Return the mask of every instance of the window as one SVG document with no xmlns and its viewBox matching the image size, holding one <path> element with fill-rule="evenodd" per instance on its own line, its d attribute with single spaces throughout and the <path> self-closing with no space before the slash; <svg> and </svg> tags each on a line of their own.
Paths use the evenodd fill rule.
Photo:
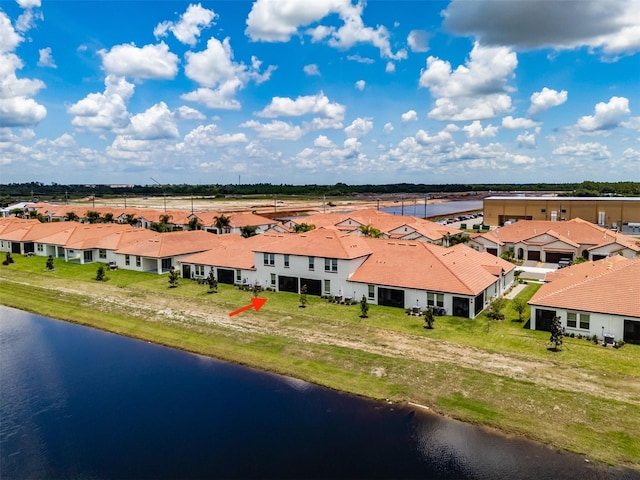
<svg viewBox="0 0 640 480">
<path fill-rule="evenodd" d="M 582 329 L 588 330 L 590 327 L 590 315 L 588 314 L 580 314 L 579 317 L 579 328 Z"/>
<path fill-rule="evenodd" d="M 568 312 L 567 315 L 567 327 L 570 328 L 576 328 L 577 324 L 577 314 L 574 312 Z"/>
<path fill-rule="evenodd" d="M 195 265 L 194 267 L 194 271 L 196 276 L 204 276 L 204 265 Z"/>
<path fill-rule="evenodd" d="M 106 249 L 99 249 L 99 258 L 102 259 L 106 259 L 107 257 Z"/>
<path fill-rule="evenodd" d="M 427 295 L 427 305 L 429 306 L 433 306 L 444 307 L 444 294 L 440 293 L 436 293 L 428 292 Z"/>
<path fill-rule="evenodd" d="M 140 256 L 136 256 L 136 267 L 140 267 L 141 265 L 141 258 Z"/>
<path fill-rule="evenodd" d="M 330 293 L 331 291 L 330 280 L 326 280 L 325 278 L 324 283 L 324 292 L 326 293 Z"/>
<path fill-rule="evenodd" d="M 164 258 L 166 259 L 162 259 L 162 268 L 163 270 L 167 270 L 171 269 L 172 265 L 172 261 L 171 258 Z"/>
<path fill-rule="evenodd" d="M 235 272 L 235 279 L 236 283 L 242 283 L 242 272 L 240 269 L 236 269 Z"/>
<path fill-rule="evenodd" d="M 130 257 L 129 255 L 125 255 L 125 265 L 130 265 Z"/>
<path fill-rule="evenodd" d="M 314 263 L 315 257 L 308 257 L 308 260 L 309 270 L 314 270 Z"/>
<path fill-rule="evenodd" d="M 290 264 L 290 255 L 286 254 L 284 256 L 284 266 L 285 268 L 289 268 Z"/>
<path fill-rule="evenodd" d="M 325 271 L 328 272 L 334 272 L 334 273 L 338 271 L 338 263 L 337 259 L 335 259 L 325 258 Z"/>
<path fill-rule="evenodd" d="M 263 255 L 264 261 L 264 265 L 267 266 L 274 266 L 275 264 L 275 254 L 271 253 L 264 253 Z"/>
<path fill-rule="evenodd" d="M 43 244 L 39 244 L 38 242 L 37 247 L 37 251 L 39 252 L 43 252 Z"/>
<path fill-rule="evenodd" d="M 368 285 L 368 298 L 370 299 L 374 299 L 375 297 L 375 286 L 373 285 Z"/>
<path fill-rule="evenodd" d="M 276 285 L 276 274 L 271 274 L 270 277 L 270 282 L 272 287 L 275 287 Z"/>
</svg>

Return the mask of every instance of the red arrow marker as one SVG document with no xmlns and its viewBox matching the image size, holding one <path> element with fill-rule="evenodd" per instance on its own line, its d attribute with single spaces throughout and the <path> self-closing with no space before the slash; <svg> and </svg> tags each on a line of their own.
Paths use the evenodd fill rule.
<svg viewBox="0 0 640 480">
<path fill-rule="evenodd" d="M 253 297 L 255 298 L 251 298 L 251 304 L 243 307 L 230 313 L 229 316 L 233 316 L 239 314 L 252 308 L 255 308 L 256 311 L 259 311 L 266 302 L 268 300 L 265 298 L 259 298 Z"/>
</svg>

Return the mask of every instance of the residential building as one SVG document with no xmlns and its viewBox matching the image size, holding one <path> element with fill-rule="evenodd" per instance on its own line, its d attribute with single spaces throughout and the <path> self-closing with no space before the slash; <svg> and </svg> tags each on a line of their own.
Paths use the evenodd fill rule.
<svg viewBox="0 0 640 480">
<path fill-rule="evenodd" d="M 546 282 L 529 301 L 531 308 L 531 329 L 549 331 L 551 322 L 555 317 L 559 317 L 566 334 L 596 336 L 601 340 L 606 335 L 614 339 L 634 343 L 640 343 L 640 258 L 629 259 L 619 256 L 615 256 L 601 260 L 574 265 L 547 275 Z"/>
<path fill-rule="evenodd" d="M 498 256 L 508 251 L 512 251 L 515 258 L 519 260 L 528 260 L 546 263 L 558 263 L 561 259 L 574 260 L 580 257 L 591 261 L 616 255 L 632 258 L 640 253 L 640 244 L 634 238 L 593 224 L 577 218 L 569 221 L 556 222 L 546 221 L 523 220 L 480 234 L 472 234 L 468 245 L 480 251 L 484 251 Z"/>
</svg>

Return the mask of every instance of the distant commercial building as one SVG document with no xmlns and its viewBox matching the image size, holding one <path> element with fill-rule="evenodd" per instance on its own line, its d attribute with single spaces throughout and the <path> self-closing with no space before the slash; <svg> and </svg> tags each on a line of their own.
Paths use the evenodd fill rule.
<svg viewBox="0 0 640 480">
<path fill-rule="evenodd" d="M 506 223 L 521 220 L 536 220 L 561 221 L 579 218 L 604 227 L 618 229 L 625 233 L 634 233 L 624 231 L 640 223 L 640 197 L 570 197 L 548 196 L 492 196 L 484 199 L 483 210 L 485 225 L 502 226 Z"/>
</svg>

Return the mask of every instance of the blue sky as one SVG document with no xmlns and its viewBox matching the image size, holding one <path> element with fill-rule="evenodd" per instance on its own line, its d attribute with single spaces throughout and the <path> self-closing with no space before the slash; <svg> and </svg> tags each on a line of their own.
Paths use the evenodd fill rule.
<svg viewBox="0 0 640 480">
<path fill-rule="evenodd" d="M 132 1 L 4 0 L 0 6 L 0 182 L 115 183 L 151 184 L 151 176 L 163 183 L 274 183 L 301 184 L 468 183 L 617 181 L 640 180 L 640 0 L 518 0 L 478 0 L 426 1 L 276 0 L 200 2 Z"/>
</svg>

